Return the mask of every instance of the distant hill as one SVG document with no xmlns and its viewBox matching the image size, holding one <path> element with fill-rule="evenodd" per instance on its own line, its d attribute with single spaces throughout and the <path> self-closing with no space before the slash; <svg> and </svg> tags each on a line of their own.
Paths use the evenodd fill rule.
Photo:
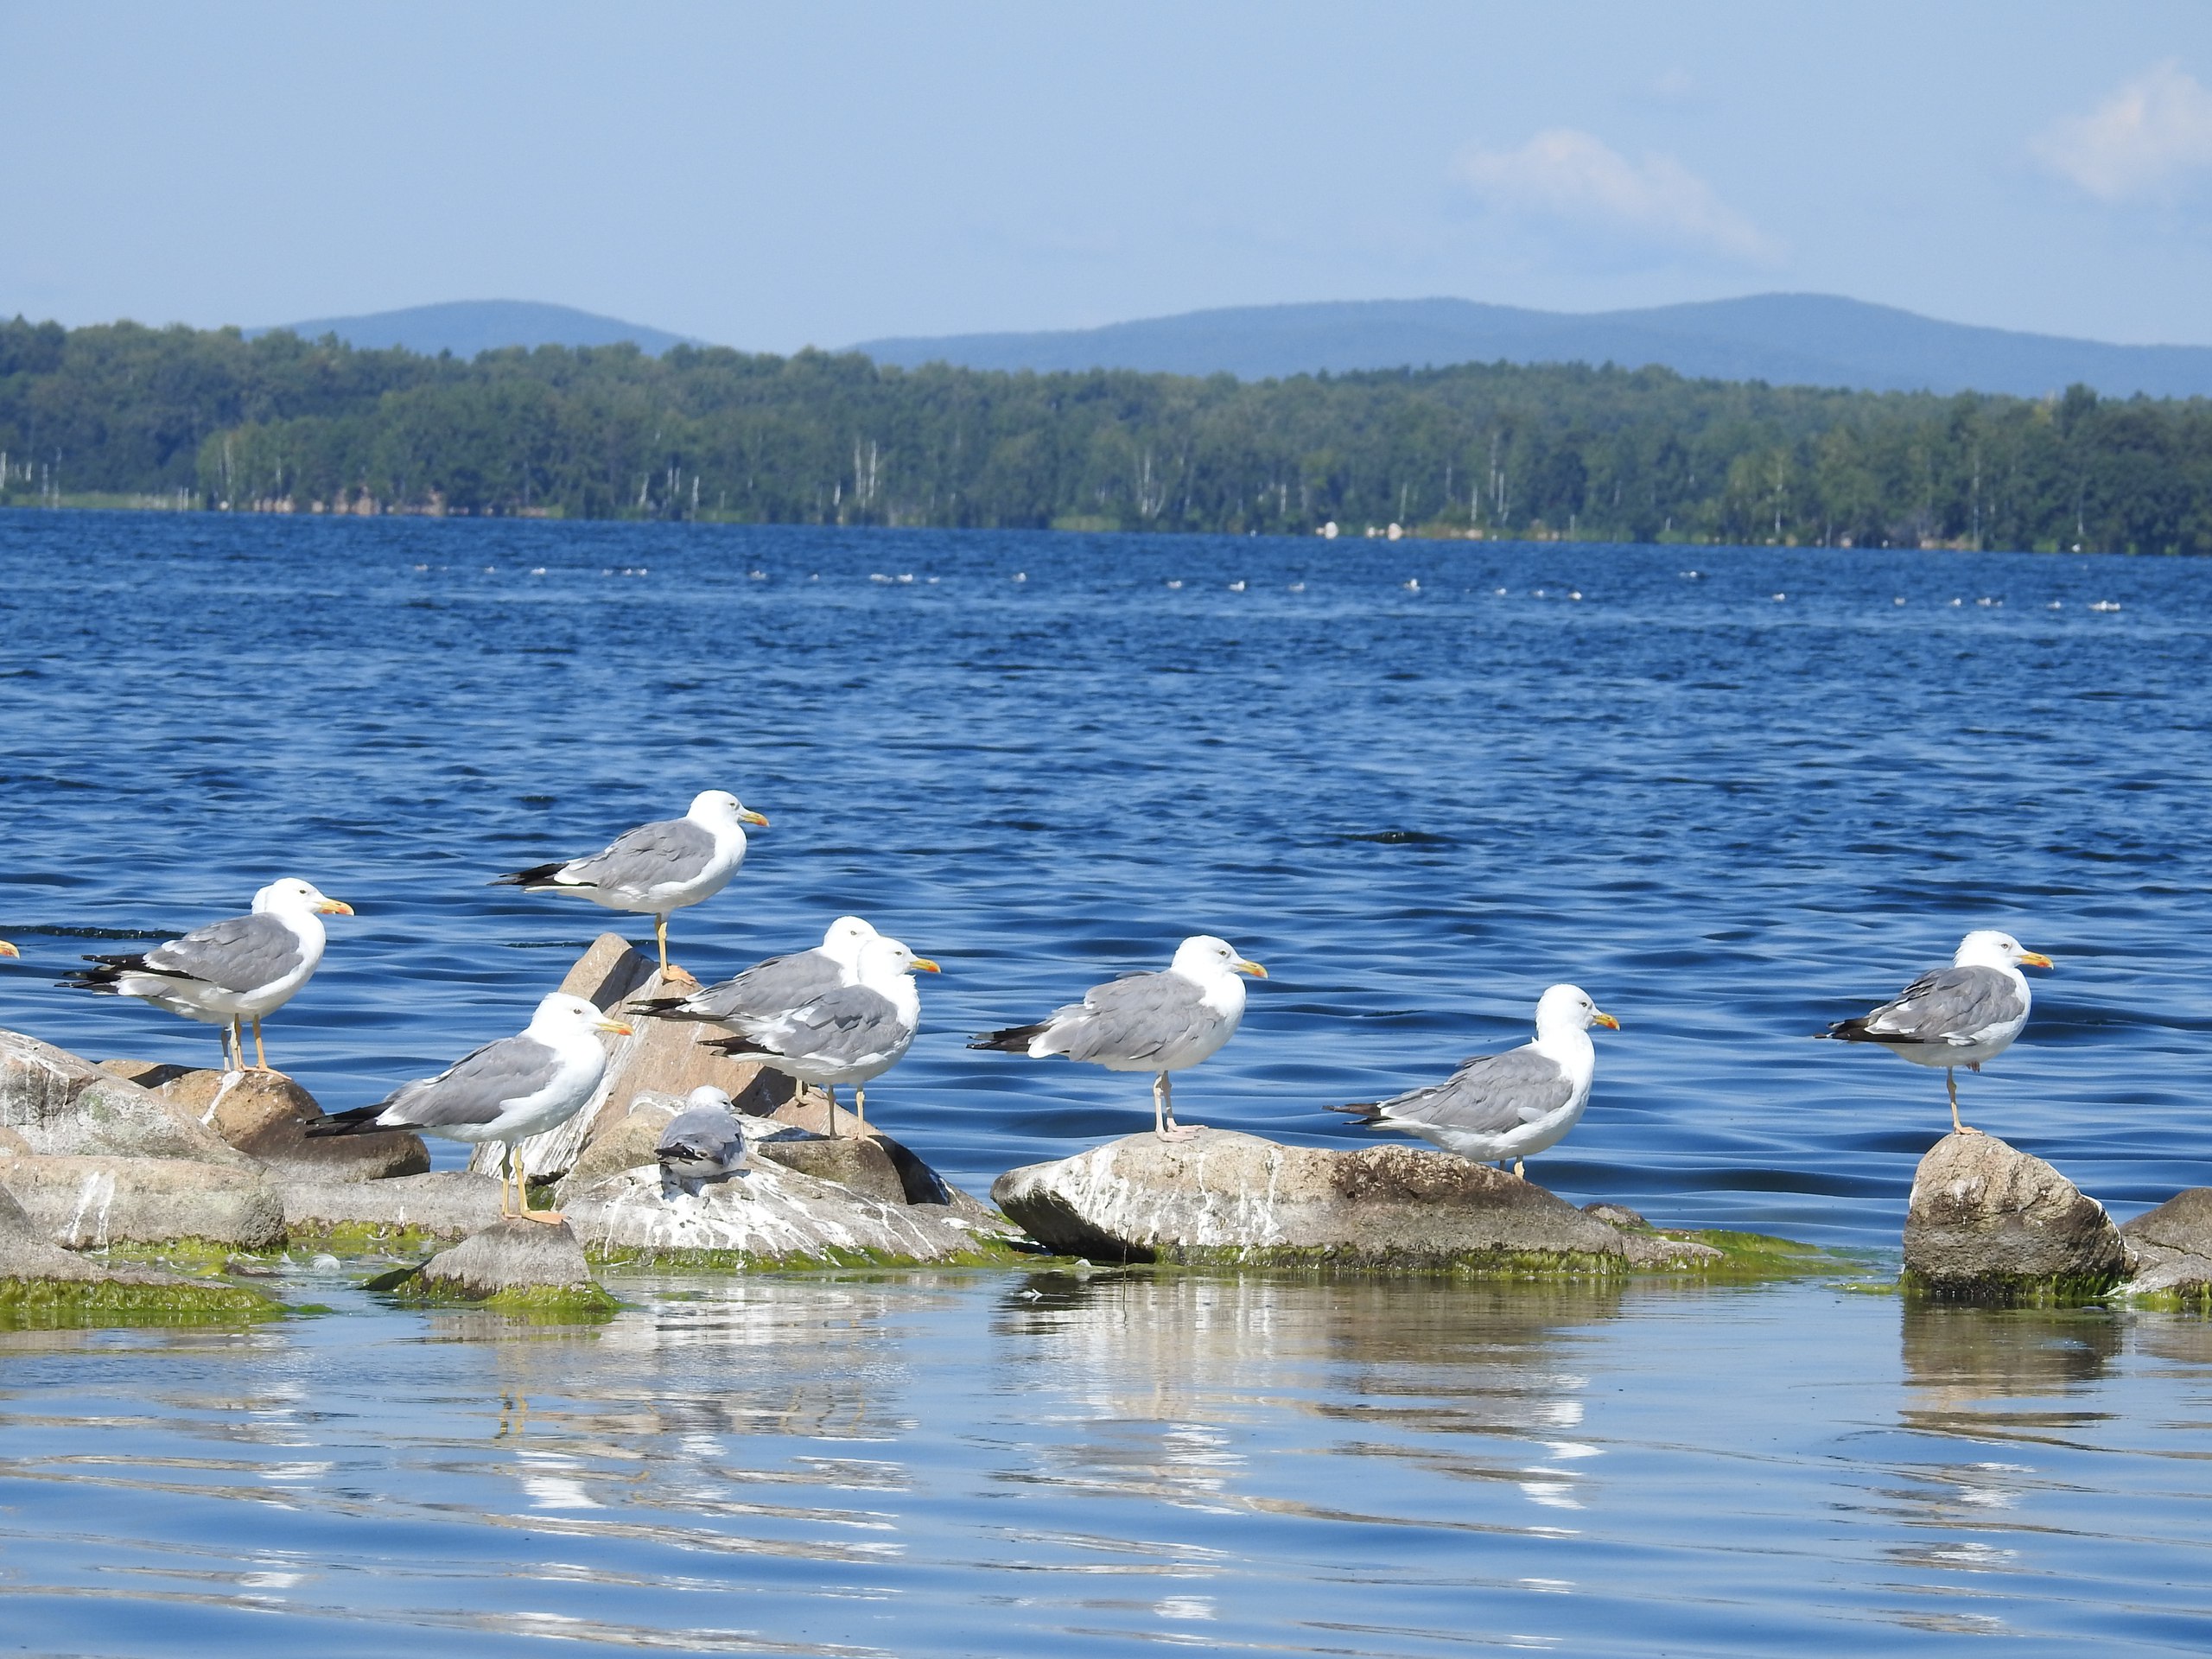
<svg viewBox="0 0 2212 1659">
<path fill-rule="evenodd" d="M 1564 314 L 1452 299 L 1332 302 L 1216 309 L 1075 331 L 874 340 L 852 347 L 883 362 L 911 366 L 938 360 L 977 369 L 1077 370 L 1111 367 L 1203 375 L 1225 372 L 1248 381 L 1295 374 L 1486 362 L 1661 365 L 1692 377 L 1878 391 L 1988 391 L 2036 397 L 2082 383 L 2107 396 L 2212 397 L 2212 346 L 2122 346 L 1940 321 L 1891 308 L 1821 295 L 1769 294 L 1729 300 L 1594 314 Z"/>
<path fill-rule="evenodd" d="M 523 301 L 493 300 L 445 302 L 351 317 L 315 319 L 275 326 L 311 340 L 329 334 L 358 348 L 403 347 L 428 356 L 448 351 L 469 359 L 486 350 L 545 345 L 579 346 L 633 342 L 643 351 L 656 357 L 675 345 L 702 343 L 665 331 L 555 304 Z M 245 330 L 250 337 L 273 331 L 264 327 Z"/>
</svg>

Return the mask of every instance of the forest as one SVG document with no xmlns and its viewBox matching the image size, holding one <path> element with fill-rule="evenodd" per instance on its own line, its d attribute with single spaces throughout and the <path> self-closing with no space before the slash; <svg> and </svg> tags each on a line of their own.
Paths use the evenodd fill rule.
<svg viewBox="0 0 2212 1659">
<path fill-rule="evenodd" d="M 1351 536 L 1395 524 L 1414 534 L 1849 546 L 1940 546 L 2212 553 L 2212 400 L 2105 399 L 2080 386 L 2042 398 L 1879 393 L 1688 379 L 1662 369 L 1495 364 L 1249 382 L 1123 372 L 1040 374 L 880 366 L 863 357 L 807 350 L 785 357 L 681 346 L 656 359 L 630 346 L 488 352 L 472 360 L 349 347 L 336 340 L 120 323 L 71 329 L 21 320 L 0 325 L 0 502 L 20 506 L 96 503 L 213 510 L 688 518 L 707 521 L 1310 534 L 1332 523 Z"/>
</svg>

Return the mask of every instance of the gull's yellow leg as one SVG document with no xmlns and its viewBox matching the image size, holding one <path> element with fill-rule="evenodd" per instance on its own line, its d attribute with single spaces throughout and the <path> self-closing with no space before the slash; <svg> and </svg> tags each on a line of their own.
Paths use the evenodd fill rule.
<svg viewBox="0 0 2212 1659">
<path fill-rule="evenodd" d="M 826 1085 L 827 1107 L 825 1114 L 825 1136 L 830 1139 L 839 1138 L 836 1119 L 836 1106 L 835 1084 Z"/>
<path fill-rule="evenodd" d="M 257 1069 L 264 1071 L 268 1071 L 264 1047 L 260 1018 L 257 1015 L 252 1017 L 252 1027 L 256 1042 Z"/>
<path fill-rule="evenodd" d="M 1964 1125 L 1960 1117 L 1956 1092 L 1955 1068 L 1946 1067 L 1947 1088 L 1955 1133 L 1980 1133 L 1970 1126 Z"/>
<path fill-rule="evenodd" d="M 862 1138 L 866 1138 L 868 1133 L 865 1119 L 865 1086 L 855 1085 L 855 1113 L 858 1127 L 858 1134 Z"/>
</svg>

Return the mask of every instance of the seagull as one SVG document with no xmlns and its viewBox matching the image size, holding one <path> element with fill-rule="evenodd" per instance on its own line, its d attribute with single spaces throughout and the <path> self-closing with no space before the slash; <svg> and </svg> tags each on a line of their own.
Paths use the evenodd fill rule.
<svg viewBox="0 0 2212 1659">
<path fill-rule="evenodd" d="M 1443 1083 L 1419 1088 L 1376 1103 L 1331 1107 L 1331 1110 L 1357 1114 L 1363 1127 L 1408 1133 L 1475 1162 L 1512 1160 L 1515 1177 L 1524 1179 L 1524 1159 L 1556 1144 L 1575 1127 L 1586 1105 L 1594 1071 L 1595 1052 L 1587 1029 L 1595 1023 L 1618 1031 L 1618 1022 L 1576 985 L 1559 984 L 1548 988 L 1536 1006 L 1535 1040 L 1503 1052 L 1469 1058 Z"/>
<path fill-rule="evenodd" d="M 251 1020 L 256 1044 L 256 1071 L 268 1071 L 260 1021 L 294 996 L 318 968 L 327 943 L 322 914 L 353 915 L 351 906 L 326 896 L 304 879 L 285 878 L 262 887 L 254 896 L 251 913 L 211 924 L 142 953 L 84 957 L 96 966 L 71 971 L 61 984 L 103 994 L 135 996 L 185 1017 L 224 1027 L 224 1068 L 244 1071 L 242 1020 Z"/>
<path fill-rule="evenodd" d="M 569 1121 L 591 1099 L 604 1075 L 608 1056 L 596 1033 L 631 1035 L 632 1027 L 607 1016 L 585 998 L 556 992 L 542 998 L 525 1031 L 480 1047 L 434 1077 L 406 1084 L 380 1102 L 311 1122 L 305 1134 L 315 1138 L 414 1129 L 467 1144 L 502 1142 L 501 1215 L 550 1224 L 563 1219 L 557 1212 L 531 1211 L 514 1155 L 516 1142 Z M 517 1211 L 506 1207 L 509 1180 L 516 1186 Z"/>
<path fill-rule="evenodd" d="M 896 939 L 878 936 L 861 946 L 855 983 L 832 987 L 783 1008 L 734 1014 L 728 1022 L 739 1033 L 710 1045 L 734 1058 L 751 1058 L 802 1082 L 821 1084 L 829 1090 L 828 1135 L 836 1137 L 835 1089 L 841 1084 L 854 1085 L 860 1133 L 866 1136 L 864 1084 L 897 1063 L 911 1044 L 918 1024 L 918 994 L 912 976 L 916 970 L 935 973 L 941 968 Z"/>
<path fill-rule="evenodd" d="M 976 1035 L 969 1048 L 1047 1057 L 1060 1055 L 1121 1071 L 1153 1071 L 1156 1137 L 1169 1141 L 1188 1139 L 1196 1128 L 1174 1122 L 1170 1073 L 1196 1065 L 1217 1052 L 1236 1032 L 1244 1011 L 1245 990 L 1238 974 L 1267 978 L 1267 970 L 1216 937 L 1195 936 L 1183 941 L 1166 970 L 1133 974 L 1090 988 L 1080 1003 L 1064 1005 L 1037 1023 Z"/>
<path fill-rule="evenodd" d="M 2031 992 L 2019 965 L 2053 968 L 2050 957 L 2025 950 L 2012 935 L 1995 930 L 1978 930 L 1965 935 L 1949 967 L 1924 973 L 1896 998 L 1864 1015 L 1835 1023 L 1819 1036 L 1843 1041 L 1878 1043 L 1913 1064 L 1944 1069 L 1955 1133 L 1980 1133 L 1960 1121 L 1955 1068 L 1962 1065 L 1974 1071 L 2010 1046 L 2023 1029 L 2031 1006 Z"/>
<path fill-rule="evenodd" d="M 568 861 L 556 861 L 499 877 L 492 885 L 513 886 L 528 892 L 569 891 L 611 909 L 654 915 L 662 976 L 692 977 L 667 962 L 667 920 L 672 911 L 701 902 L 721 890 L 743 862 L 747 845 L 743 824 L 768 827 L 768 818 L 744 806 L 728 791 L 710 789 L 695 797 L 683 818 L 652 823 L 626 832 L 599 853 Z"/>
<path fill-rule="evenodd" d="M 705 1183 L 722 1179 L 740 1173 L 747 1162 L 747 1143 L 728 1091 L 715 1085 L 702 1085 L 690 1093 L 686 1108 L 664 1127 L 653 1149 L 665 1180 L 696 1196 Z"/>
<path fill-rule="evenodd" d="M 766 959 L 729 979 L 682 997 L 660 999 L 637 1004 L 632 1011 L 652 1018 L 716 1024 L 742 1035 L 742 1020 L 784 1013 L 824 992 L 856 982 L 860 954 L 868 942 L 880 937 L 872 925 L 857 917 L 842 916 L 828 926 L 820 946 Z"/>
</svg>

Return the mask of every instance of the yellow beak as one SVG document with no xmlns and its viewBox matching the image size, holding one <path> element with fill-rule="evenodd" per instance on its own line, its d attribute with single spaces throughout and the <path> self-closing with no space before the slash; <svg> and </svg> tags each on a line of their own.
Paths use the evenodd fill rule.
<svg viewBox="0 0 2212 1659">
<path fill-rule="evenodd" d="M 604 1018 L 595 1022 L 596 1028 L 626 1037 L 633 1034 L 633 1027 L 626 1022 Z"/>
<path fill-rule="evenodd" d="M 736 815 L 741 821 L 762 828 L 770 827 L 770 821 L 765 815 L 752 810 L 741 807 Z"/>
<path fill-rule="evenodd" d="M 933 960 L 919 957 L 913 957 L 912 963 L 912 968 L 917 970 L 939 974 L 942 970 L 938 963 Z"/>
<path fill-rule="evenodd" d="M 326 898 L 323 901 L 314 906 L 314 910 L 319 913 L 349 915 L 356 914 L 352 906 L 343 901 Z"/>
<path fill-rule="evenodd" d="M 1594 1011 L 1592 1016 L 1592 1022 L 1617 1031 L 1620 1029 L 1619 1021 L 1613 1016 L 1601 1011 Z"/>
<path fill-rule="evenodd" d="M 1233 971 L 1263 979 L 1269 977 L 1268 971 L 1262 965 L 1255 961 L 1239 958 L 1231 964 Z"/>
<path fill-rule="evenodd" d="M 19 958 L 21 955 L 20 951 L 13 944 L 0 940 L 0 957 Z"/>
<path fill-rule="evenodd" d="M 2023 963 L 2047 969 L 2054 968 L 2055 964 L 2050 957 L 2040 952 L 2024 951 L 2020 959 Z"/>
</svg>

